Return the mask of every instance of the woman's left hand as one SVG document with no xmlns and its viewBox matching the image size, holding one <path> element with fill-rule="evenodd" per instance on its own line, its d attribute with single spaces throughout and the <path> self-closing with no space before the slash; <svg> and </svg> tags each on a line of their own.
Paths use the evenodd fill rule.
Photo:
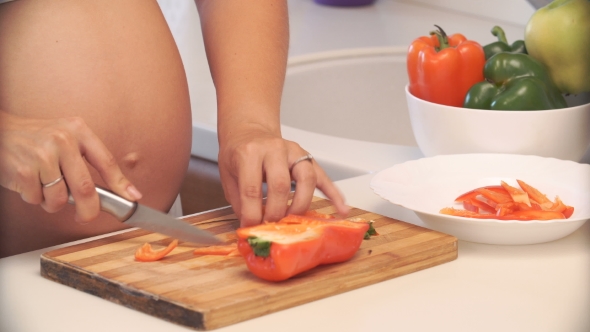
<svg viewBox="0 0 590 332">
<path fill-rule="evenodd" d="M 324 171 L 314 159 L 307 159 L 294 164 L 300 158 L 309 154 L 296 143 L 284 139 L 279 135 L 258 129 L 252 129 L 239 133 L 235 133 L 220 147 L 219 158 L 219 168 L 226 199 L 230 202 L 243 227 L 259 224 L 262 220 L 271 221 L 276 221 L 288 214 L 303 214 L 309 209 L 315 189 L 320 189 L 333 203 L 338 213 L 343 217 L 348 214 L 349 208 L 345 205 L 343 196 Z M 262 210 L 263 182 L 267 182 L 267 198 L 264 211 Z M 287 205 L 293 180 L 296 187 L 291 205 Z"/>
</svg>

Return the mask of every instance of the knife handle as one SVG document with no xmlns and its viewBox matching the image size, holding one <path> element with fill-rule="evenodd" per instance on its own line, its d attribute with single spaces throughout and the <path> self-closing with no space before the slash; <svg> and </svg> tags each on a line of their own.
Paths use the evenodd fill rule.
<svg viewBox="0 0 590 332">
<path fill-rule="evenodd" d="M 105 189 L 101 188 L 97 186 L 96 189 L 100 200 L 101 210 L 106 212 L 112 215 L 120 221 L 123 222 L 130 218 L 133 214 L 137 207 L 137 203 L 129 201 Z M 68 203 L 75 204 L 74 198 L 72 197 L 71 193 L 68 193 Z"/>
</svg>

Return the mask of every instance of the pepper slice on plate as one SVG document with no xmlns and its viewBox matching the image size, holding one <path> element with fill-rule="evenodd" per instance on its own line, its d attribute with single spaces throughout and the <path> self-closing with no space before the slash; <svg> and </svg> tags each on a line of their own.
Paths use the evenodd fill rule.
<svg viewBox="0 0 590 332">
<path fill-rule="evenodd" d="M 263 279 L 271 281 L 281 281 L 320 265 L 341 262 L 348 260 L 357 252 L 369 227 L 369 222 L 355 222 L 346 220 L 318 218 L 290 215 L 278 222 L 237 229 L 239 251 L 245 259 L 249 270 L 255 275 Z"/>
<path fill-rule="evenodd" d="M 514 220 L 541 220 L 564 219 L 571 217 L 574 211 L 574 208 L 563 203 L 559 197 L 556 197 L 554 201 L 549 200 L 546 195 L 530 185 L 521 180 L 517 180 L 519 188 L 510 185 L 504 181 L 501 181 L 501 186 L 487 186 L 474 189 L 460 195 L 454 201 L 458 203 L 462 203 L 464 209 L 458 209 L 450 207 L 443 208 L 439 212 L 443 214 L 462 217 L 485 219 Z"/>
</svg>

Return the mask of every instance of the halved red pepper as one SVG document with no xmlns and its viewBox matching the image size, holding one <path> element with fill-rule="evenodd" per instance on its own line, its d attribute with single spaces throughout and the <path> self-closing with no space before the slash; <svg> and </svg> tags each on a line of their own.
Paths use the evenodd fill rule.
<svg viewBox="0 0 590 332">
<path fill-rule="evenodd" d="M 238 249 L 246 261 L 249 270 L 258 277 L 271 281 L 281 281 L 320 265 L 341 262 L 348 260 L 357 252 L 369 227 L 369 222 L 357 222 L 335 219 L 330 220 L 291 215 L 276 223 L 267 223 L 252 227 L 238 229 Z"/>
</svg>

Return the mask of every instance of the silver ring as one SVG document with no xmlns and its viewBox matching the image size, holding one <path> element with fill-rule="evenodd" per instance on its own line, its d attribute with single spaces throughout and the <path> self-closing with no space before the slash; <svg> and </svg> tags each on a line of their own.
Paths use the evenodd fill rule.
<svg viewBox="0 0 590 332">
<path fill-rule="evenodd" d="M 294 167 L 294 166 L 300 162 L 307 160 L 309 160 L 311 163 L 313 159 L 313 157 L 312 155 L 308 153 L 308 154 L 302 157 L 301 157 L 294 162 L 291 166 L 291 171 Z"/>
<path fill-rule="evenodd" d="M 46 184 L 43 184 L 43 188 L 47 188 L 51 187 L 55 185 L 64 179 L 63 175 L 60 176 L 60 177 Z"/>
</svg>

